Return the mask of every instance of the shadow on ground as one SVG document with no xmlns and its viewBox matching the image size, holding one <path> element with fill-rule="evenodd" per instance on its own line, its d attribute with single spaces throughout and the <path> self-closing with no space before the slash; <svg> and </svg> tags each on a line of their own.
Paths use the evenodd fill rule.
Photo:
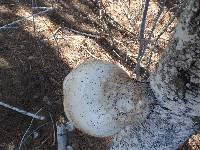
<svg viewBox="0 0 200 150">
<path fill-rule="evenodd" d="M 36 112 L 43 107 L 41 114 L 47 116 L 47 121 L 34 121 L 33 126 L 30 130 L 31 133 L 36 127 L 43 126 L 38 130 L 39 136 L 34 139 L 32 134 L 24 143 L 22 148 L 26 149 L 56 149 L 55 144 L 53 146 L 52 144 L 54 140 L 54 134 L 53 125 L 58 120 L 58 116 L 63 115 L 62 96 L 62 84 L 65 76 L 69 73 L 71 69 L 68 64 L 61 59 L 58 49 L 53 45 L 39 36 L 35 36 L 34 33 L 30 33 L 22 28 L 10 29 L 0 31 L 0 101 L 22 108 L 31 112 Z M 7 149 L 13 146 L 15 150 L 19 145 L 20 141 L 31 121 L 31 118 L 17 113 L 0 106 L 0 149 Z M 107 144 L 103 140 L 86 135 L 76 130 L 75 133 L 69 135 L 72 141 L 68 142 L 77 148 L 75 149 L 106 149 Z M 23 5 L 30 6 L 30 4 L 25 2 L 17 3 L 14 1 L 2 1 L 2 6 L 6 6 L 10 11 L 3 10 L 3 13 L 0 13 L 0 17 L 3 19 L 0 23 L 1 26 L 20 18 L 15 13 L 19 5 Z M 53 123 L 50 119 L 49 114 L 51 114 L 53 118 Z"/>
</svg>

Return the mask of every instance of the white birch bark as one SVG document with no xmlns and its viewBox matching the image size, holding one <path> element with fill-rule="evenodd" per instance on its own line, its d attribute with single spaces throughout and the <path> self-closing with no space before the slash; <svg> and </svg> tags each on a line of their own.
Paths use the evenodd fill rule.
<svg viewBox="0 0 200 150">
<path fill-rule="evenodd" d="M 189 0 L 185 10 L 181 17 L 179 24 L 177 26 L 176 31 L 168 47 L 159 62 L 155 72 L 152 74 L 150 84 L 153 91 L 156 97 L 154 103 L 154 105 L 151 112 L 145 121 L 138 125 L 133 124 L 126 127 L 126 128 L 116 135 L 111 149 L 118 150 L 172 150 L 176 149 L 190 136 L 196 131 L 200 129 L 200 1 L 198 0 Z"/>
</svg>

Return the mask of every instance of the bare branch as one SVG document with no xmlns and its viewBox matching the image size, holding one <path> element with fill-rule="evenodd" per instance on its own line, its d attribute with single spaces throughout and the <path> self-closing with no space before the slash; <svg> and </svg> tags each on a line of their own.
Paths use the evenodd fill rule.
<svg viewBox="0 0 200 150">
<path fill-rule="evenodd" d="M 15 26 L 23 21 L 28 20 L 34 20 L 34 17 L 36 17 L 40 15 L 42 15 L 51 11 L 54 10 L 54 9 L 50 7 L 50 8 L 47 7 L 46 9 L 40 12 L 27 17 L 14 21 L 1 27 L 0 26 L 0 31 L 3 30 L 13 28 L 17 28 L 19 27 Z"/>
<path fill-rule="evenodd" d="M 144 11 L 143 12 L 143 16 L 141 24 L 140 33 L 140 45 L 138 54 L 136 68 L 135 66 L 136 76 L 138 77 L 140 73 L 140 63 L 143 56 L 145 52 L 144 51 L 144 47 L 145 43 L 144 34 L 145 28 L 146 18 L 148 10 L 150 0 L 146 0 L 145 3 Z"/>
<path fill-rule="evenodd" d="M 95 35 L 83 32 L 78 31 L 67 27 L 64 27 L 64 29 L 66 29 L 77 34 L 84 36 L 93 38 L 97 38 L 97 39 L 101 37 L 99 35 Z"/>
<path fill-rule="evenodd" d="M 27 116 L 31 117 L 35 119 L 42 120 L 43 120 L 46 118 L 43 116 L 36 115 L 38 114 L 36 112 L 35 114 L 24 110 L 18 108 L 14 106 L 12 106 L 3 102 L 0 101 L 0 106 L 2 106 L 17 112 Z"/>
<path fill-rule="evenodd" d="M 67 141 L 67 138 L 65 126 L 63 123 L 58 123 L 56 124 L 57 130 L 57 149 L 60 150 L 66 150 L 67 144 L 66 145 Z"/>
</svg>

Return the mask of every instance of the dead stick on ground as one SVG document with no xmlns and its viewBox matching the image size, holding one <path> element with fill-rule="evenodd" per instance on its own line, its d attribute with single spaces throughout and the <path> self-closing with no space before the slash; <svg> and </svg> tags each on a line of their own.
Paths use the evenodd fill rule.
<svg viewBox="0 0 200 150">
<path fill-rule="evenodd" d="M 93 38 L 97 38 L 97 39 L 101 37 L 99 35 L 95 35 L 83 32 L 79 31 L 66 27 L 63 28 L 65 29 L 80 35 L 89 37 Z"/>
<path fill-rule="evenodd" d="M 44 14 L 53 10 L 55 9 L 52 8 L 48 8 L 45 10 L 40 12 L 27 17 L 14 21 L 1 27 L 0 26 L 0 30 L 3 30 L 13 28 L 17 28 L 16 25 L 21 22 L 27 20 L 32 20 L 33 18 L 34 17 Z"/>
<path fill-rule="evenodd" d="M 22 114 L 33 118 L 36 119 L 40 120 L 44 120 L 46 118 L 44 116 L 40 116 L 34 113 L 28 112 L 24 110 L 18 108 L 5 103 L 0 101 L 0 106 L 3 106 L 4 107 L 12 110 Z"/>
<path fill-rule="evenodd" d="M 66 128 L 64 124 L 62 123 L 58 123 L 56 124 L 57 132 L 57 150 L 66 150 L 67 145 L 67 141 Z"/>
<path fill-rule="evenodd" d="M 55 127 L 55 123 L 53 119 L 52 114 L 49 112 L 48 112 L 50 117 L 53 129 L 54 134 L 53 138 L 53 142 L 52 145 L 55 145 L 56 141 L 56 133 L 55 129 L 56 131 Z"/>
</svg>

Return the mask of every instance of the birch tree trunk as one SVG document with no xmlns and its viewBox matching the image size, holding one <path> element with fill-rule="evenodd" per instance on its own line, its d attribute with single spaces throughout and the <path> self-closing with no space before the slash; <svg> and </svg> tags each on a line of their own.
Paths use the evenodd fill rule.
<svg viewBox="0 0 200 150">
<path fill-rule="evenodd" d="M 146 120 L 139 125 L 131 124 L 121 131 L 115 138 L 111 149 L 120 150 L 130 149 L 131 150 L 172 150 L 176 149 L 189 137 L 196 131 L 200 129 L 200 0 L 192 0 L 189 1 L 184 11 L 176 28 L 176 31 L 168 47 L 159 62 L 155 71 L 151 76 L 150 86 L 156 97 L 151 111 Z"/>
</svg>

